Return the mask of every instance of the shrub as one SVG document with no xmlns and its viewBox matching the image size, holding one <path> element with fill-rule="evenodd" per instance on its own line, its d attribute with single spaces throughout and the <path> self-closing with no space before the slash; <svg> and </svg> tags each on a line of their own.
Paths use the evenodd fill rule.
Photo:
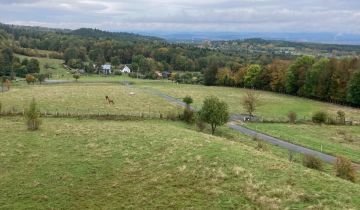
<svg viewBox="0 0 360 210">
<path fill-rule="evenodd" d="M 337 119 L 338 123 L 344 125 L 346 121 L 345 114 L 345 112 L 341 110 L 340 110 L 338 111 L 337 112 Z"/>
<path fill-rule="evenodd" d="M 350 181 L 355 182 L 356 178 L 356 170 L 354 166 L 352 164 L 351 160 L 348 159 L 344 157 L 337 157 L 335 168 L 336 172 L 336 176 Z"/>
<path fill-rule="evenodd" d="M 204 130 L 206 127 L 206 123 L 203 121 L 198 117 L 196 117 L 196 126 L 199 130 L 200 131 L 204 131 Z"/>
<path fill-rule="evenodd" d="M 303 164 L 304 166 L 312 169 L 321 170 L 323 169 L 323 163 L 321 159 L 320 161 L 320 159 L 310 155 L 304 155 L 303 158 Z"/>
<path fill-rule="evenodd" d="M 183 102 L 188 106 L 193 103 L 193 99 L 189 96 L 187 96 L 183 98 Z"/>
<path fill-rule="evenodd" d="M 167 112 L 166 119 L 174 121 L 178 120 L 179 116 L 178 114 L 173 112 L 169 112 L 168 114 Z"/>
<path fill-rule="evenodd" d="M 295 124 L 297 119 L 297 114 L 295 112 L 291 111 L 288 113 L 288 118 L 290 123 Z"/>
<path fill-rule="evenodd" d="M 33 75 L 29 74 L 26 75 L 26 80 L 27 84 L 33 83 L 34 84 L 36 79 Z"/>
<path fill-rule="evenodd" d="M 327 120 L 327 116 L 328 116 L 326 112 L 322 111 L 317 111 L 319 112 L 314 113 L 312 117 L 312 121 L 315 123 L 325 123 Z"/>
<path fill-rule="evenodd" d="M 29 131 L 30 130 L 38 130 L 41 123 L 40 116 L 40 111 L 34 98 L 30 104 L 29 108 L 26 110 L 25 111 L 25 115 L 26 123 Z"/>
<path fill-rule="evenodd" d="M 326 124 L 331 125 L 336 125 L 337 124 L 337 120 L 333 117 L 332 116 L 328 116 L 326 122 Z"/>
<path fill-rule="evenodd" d="M 259 151 L 267 151 L 268 149 L 267 144 L 261 140 L 256 137 L 254 137 L 254 139 L 257 143 L 257 144 L 255 148 Z"/>
<path fill-rule="evenodd" d="M 77 82 L 80 77 L 80 74 L 76 73 L 74 75 L 73 73 L 73 77 Z"/>
<path fill-rule="evenodd" d="M 114 75 L 121 76 L 122 74 L 122 72 L 120 71 L 116 71 L 115 70 Z"/>
<path fill-rule="evenodd" d="M 185 108 L 182 116 L 182 120 L 186 122 L 187 123 L 193 123 L 195 120 L 195 111 L 192 110 L 188 108 Z"/>
</svg>

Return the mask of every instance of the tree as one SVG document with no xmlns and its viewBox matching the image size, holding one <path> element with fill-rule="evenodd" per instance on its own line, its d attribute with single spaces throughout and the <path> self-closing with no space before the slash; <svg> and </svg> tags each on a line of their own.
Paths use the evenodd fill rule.
<svg viewBox="0 0 360 210">
<path fill-rule="evenodd" d="M 73 77 L 76 81 L 77 82 L 80 77 L 80 74 L 76 73 L 77 74 L 73 74 Z"/>
<path fill-rule="evenodd" d="M 30 59 L 27 63 L 27 67 L 26 65 L 27 71 L 29 74 L 38 73 L 40 72 L 40 65 L 38 60 L 36 59 Z"/>
<path fill-rule="evenodd" d="M 212 97 L 208 97 L 204 100 L 202 108 L 199 112 L 199 117 L 202 121 L 210 124 L 211 126 L 212 134 L 214 134 L 215 130 L 218 126 L 224 125 L 228 121 L 229 117 L 228 105 L 224 102 L 219 100 L 217 97 L 211 96 Z"/>
<path fill-rule="evenodd" d="M 185 103 L 188 108 L 190 108 L 190 106 L 193 102 L 193 100 L 191 96 L 187 96 L 183 98 L 183 102 Z"/>
<path fill-rule="evenodd" d="M 41 115 L 40 110 L 38 107 L 37 103 L 36 103 L 35 99 L 33 99 L 28 109 L 26 109 L 24 114 L 25 114 L 26 123 L 28 127 L 28 129 L 33 131 L 34 130 L 38 130 L 41 123 L 40 116 Z"/>
<path fill-rule="evenodd" d="M 26 80 L 27 84 L 33 83 L 34 85 L 36 78 L 31 74 L 27 74 L 26 76 Z"/>
<path fill-rule="evenodd" d="M 114 56 L 116 57 L 112 57 L 111 60 L 111 65 L 116 67 L 120 65 L 121 63 L 120 59 L 118 58 L 120 57 Z"/>
<path fill-rule="evenodd" d="M 347 94 L 347 98 L 348 102 L 349 102 L 356 105 L 360 105 L 360 70 L 357 70 L 353 75 L 353 76 L 349 83 Z"/>
<path fill-rule="evenodd" d="M 319 83 L 320 74 L 328 67 L 329 59 L 325 58 L 323 58 L 318 61 L 308 70 L 306 74 L 306 78 L 303 89 L 303 95 L 309 97 L 317 97 L 316 92 L 315 92 L 317 87 Z"/>
<path fill-rule="evenodd" d="M 272 91 L 280 92 L 284 92 L 285 91 L 286 75 L 288 68 L 290 64 L 290 61 L 280 60 L 275 60 L 270 64 L 266 66 L 266 67 L 270 73 L 270 84 L 269 84 Z"/>
<path fill-rule="evenodd" d="M 0 76 L 13 76 L 13 62 L 14 56 L 12 51 L 10 48 L 6 48 L 2 50 L 1 49 L 0 56 Z"/>
<path fill-rule="evenodd" d="M 64 53 L 64 57 L 65 63 L 68 63 L 69 60 L 74 59 L 78 59 L 79 57 L 79 52 L 76 48 L 72 47 L 71 48 L 67 48 Z"/>
<path fill-rule="evenodd" d="M 248 67 L 246 75 L 244 77 L 244 81 L 245 87 L 252 88 L 256 86 L 256 82 L 258 81 L 258 78 L 261 72 L 261 66 L 257 64 L 253 64 Z"/>
<path fill-rule="evenodd" d="M 193 102 L 193 100 L 190 96 L 186 96 L 187 97 L 183 98 L 183 102 L 186 104 L 183 114 L 183 120 L 188 123 L 190 123 L 194 122 L 194 118 L 195 114 L 194 110 L 192 110 L 190 106 Z"/>
<path fill-rule="evenodd" d="M 301 89 L 302 91 L 302 88 L 305 83 L 307 71 L 311 68 L 315 61 L 314 57 L 308 56 L 303 56 L 296 59 L 295 63 L 290 66 L 286 76 L 286 91 L 291 94 L 296 94 L 303 95 Z"/>
<path fill-rule="evenodd" d="M 219 68 L 224 66 L 224 62 L 219 58 L 216 56 L 212 56 L 208 58 L 208 64 L 205 70 L 204 71 L 204 84 L 207 85 L 215 85 L 216 83 L 216 78 L 217 72 Z"/>
<path fill-rule="evenodd" d="M 251 117 L 253 117 L 253 113 L 255 112 L 258 105 L 259 98 L 260 97 L 256 95 L 254 91 L 247 91 L 245 95 L 242 100 L 242 103 L 243 107 L 250 116 Z"/>
</svg>

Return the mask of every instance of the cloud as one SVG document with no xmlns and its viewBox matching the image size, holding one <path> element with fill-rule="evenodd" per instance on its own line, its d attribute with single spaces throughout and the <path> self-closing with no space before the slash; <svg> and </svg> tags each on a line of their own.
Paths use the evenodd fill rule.
<svg viewBox="0 0 360 210">
<path fill-rule="evenodd" d="M 167 31 L 245 31 L 294 32 L 331 32 L 354 33 L 360 34 L 360 1 L 356 0 L 341 1 L 335 0 L 305 0 L 299 1 L 277 0 L 160 0 L 125 0 L 119 1 L 99 0 L 0 0 L 0 22 L 29 25 L 38 25 L 50 27 L 72 28 L 87 27 L 94 27 L 108 30 L 127 31 L 152 31 L 156 30 Z"/>
</svg>

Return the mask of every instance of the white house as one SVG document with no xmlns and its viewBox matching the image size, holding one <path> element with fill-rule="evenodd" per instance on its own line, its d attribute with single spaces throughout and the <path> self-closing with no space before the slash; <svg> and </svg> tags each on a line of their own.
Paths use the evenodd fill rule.
<svg viewBox="0 0 360 210">
<path fill-rule="evenodd" d="M 126 65 L 125 66 L 121 71 L 123 73 L 131 73 L 131 69 Z"/>
<path fill-rule="evenodd" d="M 111 74 L 111 65 L 109 64 L 105 64 L 101 66 L 102 73 L 105 74 Z"/>
</svg>

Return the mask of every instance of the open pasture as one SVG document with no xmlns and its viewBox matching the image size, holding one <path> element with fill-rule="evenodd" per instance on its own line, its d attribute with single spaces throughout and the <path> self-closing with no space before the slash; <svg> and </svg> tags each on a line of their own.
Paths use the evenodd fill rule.
<svg viewBox="0 0 360 210">
<path fill-rule="evenodd" d="M 306 208 L 317 209 L 356 209 L 360 204 L 360 189 L 358 184 L 349 182 L 321 172 L 305 168 L 299 164 L 289 162 L 274 156 L 271 152 L 259 151 L 240 143 L 186 129 L 182 123 L 156 120 L 131 122 L 64 119 L 44 118 L 41 130 L 34 132 L 27 131 L 22 118 L 0 118 L 2 137 L 0 141 L 0 195 L 0 209 L 98 209 L 139 208 L 158 209 L 170 208 L 219 209 L 252 209 L 256 208 L 267 209 L 302 209 Z"/>
<path fill-rule="evenodd" d="M 360 120 L 360 109 L 348 107 L 327 103 L 286 95 L 268 92 L 266 91 L 256 91 L 259 97 L 260 102 L 255 114 L 255 115 L 269 119 L 279 119 L 286 120 L 289 112 L 293 111 L 297 113 L 299 119 L 305 119 L 309 120 L 314 112 L 322 110 L 335 115 L 338 110 L 342 110 L 346 113 L 347 119 Z M 196 108 L 200 108 L 205 97 L 212 95 L 216 96 L 228 103 L 230 112 L 235 113 L 246 113 L 241 104 L 242 98 L 248 89 L 224 87 L 211 86 L 213 87 L 197 85 L 178 84 L 166 81 L 162 82 L 149 82 L 141 80 L 136 82 L 137 86 L 145 88 L 151 88 L 165 93 L 174 97 L 180 98 L 180 99 L 188 95 L 194 98 L 194 105 Z"/>
<path fill-rule="evenodd" d="M 356 162 L 360 163 L 360 126 L 347 126 L 317 125 L 309 125 L 303 124 L 297 125 L 277 123 L 249 123 L 245 126 L 258 131 L 259 131 L 299 145 L 336 156 L 341 155 L 349 158 Z"/>
<path fill-rule="evenodd" d="M 3 93 L 0 96 L 3 111 L 21 111 L 26 108 L 32 99 L 35 98 L 39 105 L 42 112 L 49 112 L 89 114 L 132 114 L 136 115 L 145 114 L 159 115 L 161 113 L 165 115 L 169 113 L 176 113 L 180 109 L 159 97 L 144 93 L 140 90 L 129 88 L 120 84 L 104 84 L 98 83 L 94 84 L 72 83 L 67 84 L 45 85 L 28 85 L 20 87 L 14 87 L 11 91 Z M 104 97 L 108 95 L 110 99 L 114 101 L 114 104 L 109 104 Z"/>
</svg>

